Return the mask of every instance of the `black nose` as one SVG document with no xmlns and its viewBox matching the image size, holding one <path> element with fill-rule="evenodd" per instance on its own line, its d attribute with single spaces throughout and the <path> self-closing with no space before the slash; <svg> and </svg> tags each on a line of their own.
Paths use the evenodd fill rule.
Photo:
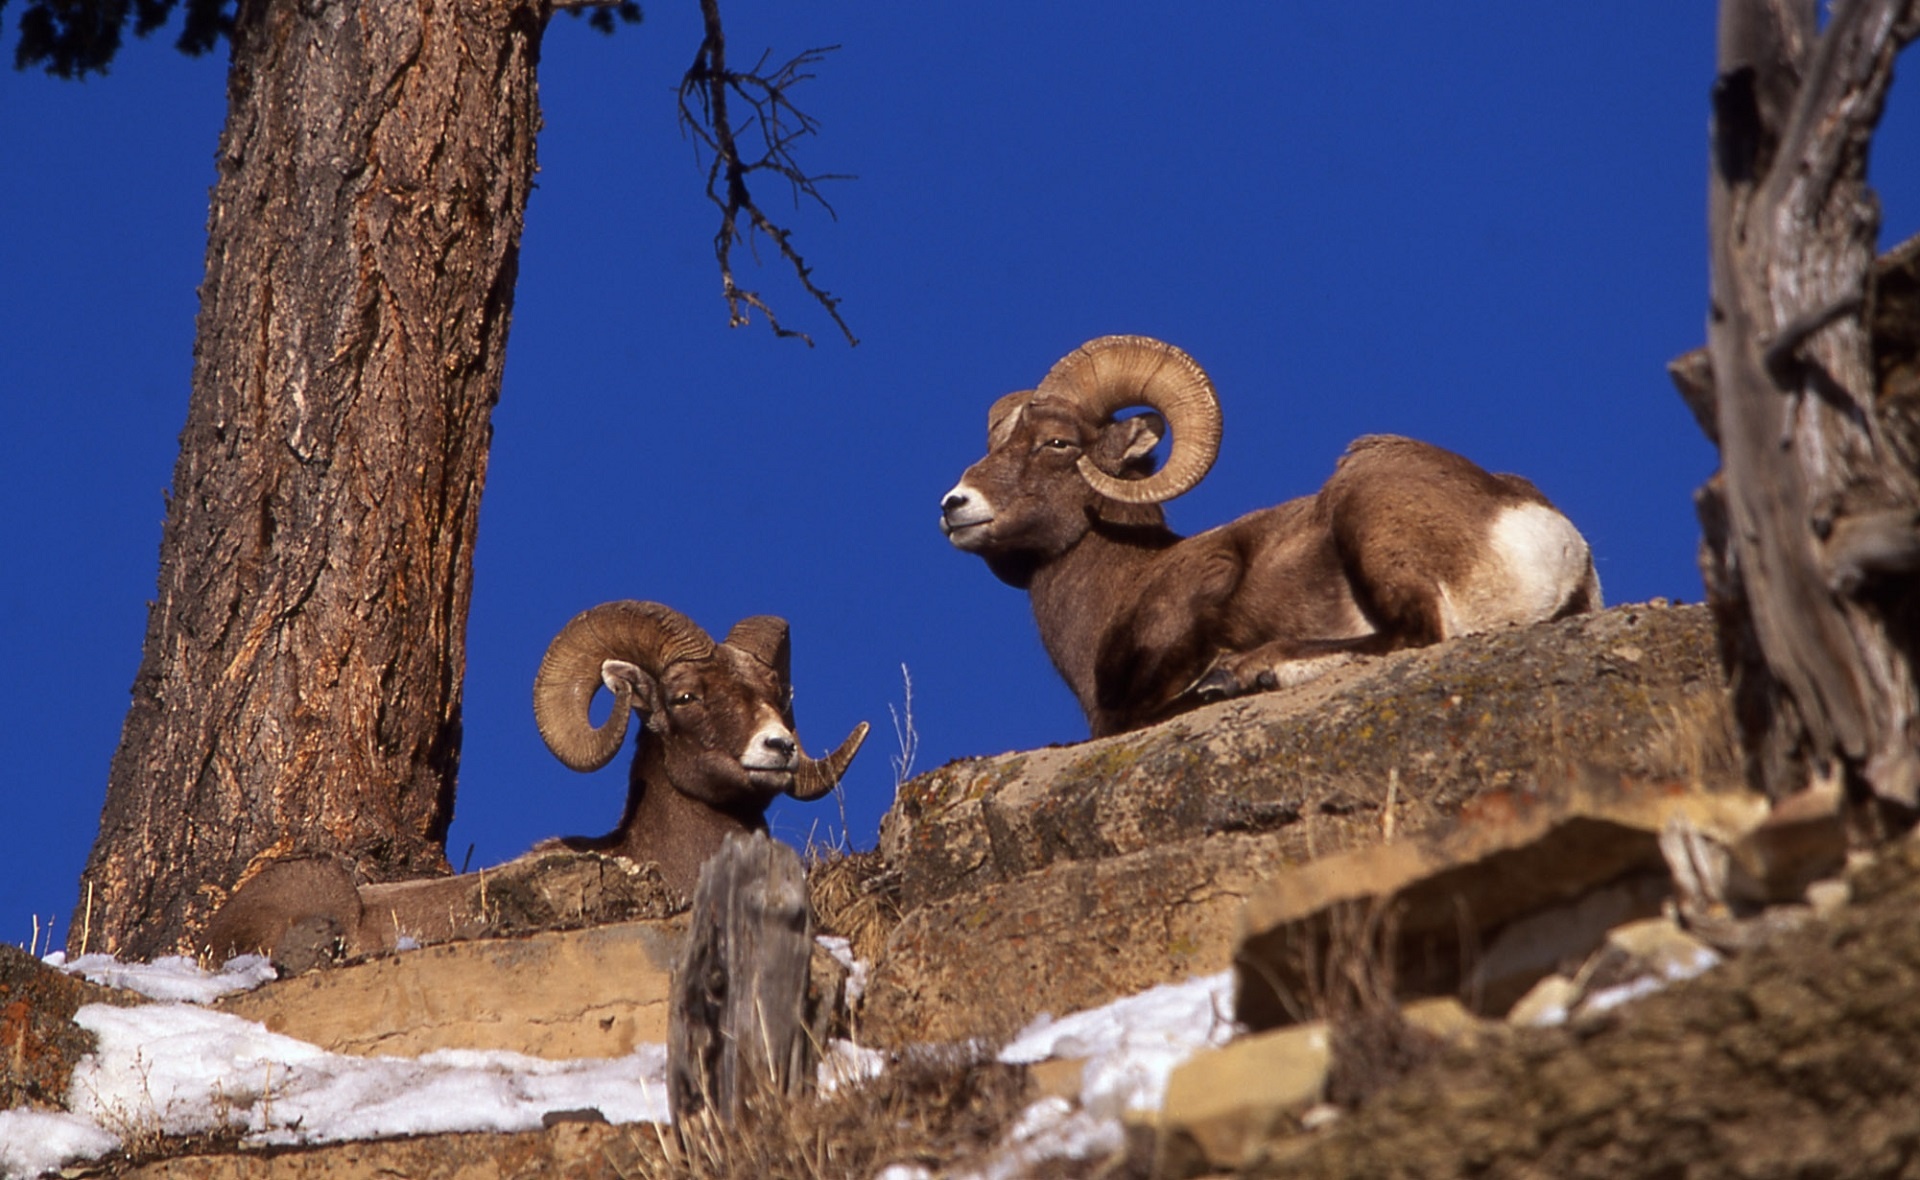
<svg viewBox="0 0 1920 1180">
<path fill-rule="evenodd" d="M 767 736 L 762 739 L 762 745 L 784 756 L 791 756 L 795 752 L 796 744 L 791 738 L 775 736 Z"/>
<path fill-rule="evenodd" d="M 969 497 L 964 493 L 954 492 L 945 496 L 941 503 L 942 511 L 950 511 L 966 503 Z"/>
</svg>

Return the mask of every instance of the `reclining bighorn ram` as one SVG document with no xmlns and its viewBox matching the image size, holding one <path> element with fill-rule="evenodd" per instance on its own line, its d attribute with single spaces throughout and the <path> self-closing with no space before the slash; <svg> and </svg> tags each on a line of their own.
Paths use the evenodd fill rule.
<svg viewBox="0 0 1920 1180">
<path fill-rule="evenodd" d="M 830 756 L 816 761 L 803 754 L 793 723 L 788 623 L 771 615 L 744 619 L 718 644 L 685 616 L 658 603 L 622 601 L 594 607 L 571 620 L 550 644 L 535 679 L 535 719 L 548 748 L 571 770 L 593 771 L 612 761 L 623 743 L 631 713 L 641 714 L 644 730 L 632 763 L 626 805 L 618 827 L 604 836 L 547 839 L 533 851 L 594 851 L 658 864 L 666 884 L 690 896 L 702 866 L 731 832 L 765 831 L 765 811 L 781 792 L 809 801 L 828 793 L 843 775 L 869 730 L 863 721 Z M 288 937 L 337 940 L 351 954 L 392 948 L 402 935 L 427 943 L 472 932 L 471 896 L 477 874 L 356 886 L 350 868 L 338 857 L 308 857 L 270 862 L 247 877 L 210 922 L 202 941 L 218 960 L 249 951 L 277 952 Z M 613 695 L 611 712 L 598 727 L 591 723 L 588 704 L 602 686 Z"/>
<path fill-rule="evenodd" d="M 1085 344 L 1058 362 L 1036 389 L 999 398 L 988 413 L 989 450 L 942 499 L 942 529 L 954 547 L 980 555 L 999 579 L 1028 592 L 1042 641 L 1099 736 L 1136 728 L 1209 700 L 1300 682 L 1356 655 L 1381 653 L 1509 624 L 1550 620 L 1600 607 L 1600 589 L 1585 539 L 1527 479 L 1487 472 L 1458 455 L 1412 439 L 1374 434 L 1353 441 L 1321 490 L 1184 539 L 1167 528 L 1160 504 L 1195 487 L 1217 456 L 1222 419 L 1210 379 L 1184 351 L 1148 337 L 1110 335 Z M 1173 441 L 1164 468 L 1153 474 L 1151 451 L 1170 427 Z M 1144 406 L 1149 413 L 1116 419 L 1119 410 Z"/>
</svg>

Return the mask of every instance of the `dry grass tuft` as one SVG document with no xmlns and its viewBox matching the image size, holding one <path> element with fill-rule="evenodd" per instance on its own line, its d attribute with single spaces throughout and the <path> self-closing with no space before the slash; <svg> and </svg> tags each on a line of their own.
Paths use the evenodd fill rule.
<svg viewBox="0 0 1920 1180">
<path fill-rule="evenodd" d="M 878 850 L 865 852 L 831 853 L 811 856 L 807 865 L 808 882 L 819 933 L 848 938 L 856 958 L 876 963 L 887 939 L 901 918 L 886 866 Z"/>
<path fill-rule="evenodd" d="M 618 1169 L 624 1180 L 837 1180 L 871 1176 L 890 1164 L 916 1164 L 938 1172 L 988 1151 L 1027 1102 L 1029 1085 L 1024 1068 L 996 1063 L 988 1050 L 944 1047 L 909 1052 L 893 1063 L 883 1075 L 812 1099 L 758 1098 L 749 1102 L 745 1116 L 734 1125 L 707 1118 L 690 1120 L 687 1126 L 637 1128 L 630 1133 L 632 1156 Z"/>
<path fill-rule="evenodd" d="M 1305 993 L 1287 1000 L 1297 1020 L 1319 1019 L 1327 1023 L 1329 1055 L 1326 1101 L 1354 1109 L 1438 1056 L 1443 1044 L 1439 1038 L 1408 1023 L 1396 999 L 1398 923 L 1391 902 L 1354 903 L 1336 908 L 1317 937 L 1302 938 L 1293 949 Z"/>
<path fill-rule="evenodd" d="M 1648 761 L 1654 768 L 1670 768 L 1688 782 L 1711 785 L 1742 778 L 1742 758 L 1731 710 L 1723 694 L 1716 692 L 1696 692 L 1666 707 L 1663 715 L 1657 717 L 1647 751 Z"/>
</svg>

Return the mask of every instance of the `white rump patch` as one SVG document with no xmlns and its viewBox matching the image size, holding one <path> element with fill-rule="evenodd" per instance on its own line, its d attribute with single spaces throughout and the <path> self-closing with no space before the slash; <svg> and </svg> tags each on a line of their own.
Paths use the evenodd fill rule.
<svg viewBox="0 0 1920 1180">
<path fill-rule="evenodd" d="M 1593 576 L 1589 546 L 1570 520 L 1554 509 L 1541 504 L 1523 504 L 1503 509 L 1489 529 L 1487 557 L 1463 587 L 1442 586 L 1442 611 L 1449 634 L 1467 634 L 1509 624 L 1531 624 L 1556 616 Z M 1595 609 L 1600 605 L 1597 579 L 1593 580 Z"/>
<path fill-rule="evenodd" d="M 1517 621 L 1537 622 L 1554 616 L 1574 597 L 1591 572 L 1591 553 L 1585 540 L 1567 517 L 1546 505 L 1528 504 L 1508 508 L 1495 520 L 1490 535 L 1491 547 L 1508 579 L 1508 608 Z"/>
</svg>

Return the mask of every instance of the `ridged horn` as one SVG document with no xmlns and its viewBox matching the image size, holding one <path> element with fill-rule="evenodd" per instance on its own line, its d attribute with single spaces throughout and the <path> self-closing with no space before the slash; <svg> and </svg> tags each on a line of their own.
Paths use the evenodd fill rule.
<svg viewBox="0 0 1920 1180">
<path fill-rule="evenodd" d="M 1187 354 L 1175 346 L 1144 336 L 1116 335 L 1090 340 L 1063 358 L 1050 370 L 1034 395 L 1072 402 L 1101 419 L 1127 407 L 1146 406 L 1164 415 L 1174 440 L 1165 467 L 1143 480 L 1122 480 L 1100 469 L 1084 454 L 1077 468 L 1096 492 L 1128 504 L 1164 502 L 1185 493 L 1201 481 L 1217 456 L 1223 423 L 1213 385 L 1202 368 Z"/>
<path fill-rule="evenodd" d="M 577 771 L 593 771 L 610 762 L 623 742 L 634 700 L 630 688 L 604 683 L 601 668 L 609 658 L 630 662 L 656 679 L 672 663 L 709 656 L 715 647 L 709 635 L 685 616 L 661 604 L 628 600 L 600 604 L 572 618 L 549 645 L 535 678 L 533 703 L 536 723 L 547 746 L 562 763 Z M 591 724 L 589 708 L 594 693 L 604 686 L 616 695 L 609 718 L 597 728 Z"/>
<path fill-rule="evenodd" d="M 723 642 L 746 653 L 775 671 L 784 683 L 790 680 L 791 656 L 790 629 L 786 619 L 768 615 L 759 615 L 744 619 L 734 625 Z"/>
<path fill-rule="evenodd" d="M 860 722 L 835 752 L 822 759 L 816 760 L 801 755 L 789 793 L 797 799 L 808 802 L 826 794 L 837 785 L 867 736 L 870 726 L 865 722 Z"/>
</svg>

